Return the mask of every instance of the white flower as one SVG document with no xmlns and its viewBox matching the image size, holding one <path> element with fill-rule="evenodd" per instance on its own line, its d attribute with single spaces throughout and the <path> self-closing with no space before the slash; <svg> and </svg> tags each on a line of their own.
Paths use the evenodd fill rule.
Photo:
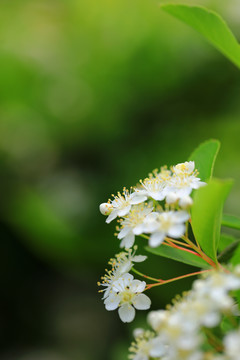
<svg viewBox="0 0 240 360">
<path fill-rule="evenodd" d="M 151 198 L 157 201 L 161 201 L 165 198 L 166 194 L 166 190 L 167 182 L 163 180 L 159 177 L 153 177 L 153 176 L 140 181 L 141 185 L 142 185 L 142 189 L 140 189 L 136 188 L 135 191 L 138 197 L 139 196 L 146 196 Z"/>
<path fill-rule="evenodd" d="M 104 303 L 107 310 L 111 311 L 119 308 L 118 311 L 120 319 L 124 322 L 130 322 L 134 319 L 135 315 L 135 308 L 139 310 L 145 310 L 150 308 L 151 301 L 147 295 L 141 293 L 145 290 L 146 284 L 144 281 L 135 280 L 131 274 L 126 273 L 117 280 L 113 282 L 112 287 L 112 291 L 109 296 L 105 299 Z"/>
<path fill-rule="evenodd" d="M 140 331 L 134 331 L 135 340 L 136 341 L 131 344 L 131 346 L 128 350 L 133 354 L 129 355 L 129 359 L 136 360 L 147 360 L 151 357 L 161 357 L 165 354 L 166 350 L 165 346 L 160 340 L 158 337 L 155 337 L 154 333 L 150 331 L 145 331 L 142 329 L 135 329 Z"/>
<path fill-rule="evenodd" d="M 195 163 L 192 161 L 188 162 L 182 163 L 176 165 L 172 167 L 173 174 L 171 178 L 168 183 L 168 187 L 167 189 L 168 191 L 166 195 L 167 197 L 167 202 L 169 201 L 168 194 L 172 193 L 170 197 L 172 197 L 174 193 L 175 195 L 178 199 L 181 199 L 190 195 L 193 189 L 197 189 L 205 185 L 206 185 L 206 183 L 201 181 L 197 176 L 198 174 L 196 169 L 194 172 Z"/>
<path fill-rule="evenodd" d="M 180 163 L 172 167 L 173 171 L 175 174 L 180 176 L 191 175 L 194 171 L 195 165 L 194 161 L 190 161 L 188 162 Z"/>
<path fill-rule="evenodd" d="M 223 341 L 224 343 L 226 355 L 229 356 L 229 360 L 239 360 L 240 352 L 240 329 L 237 330 L 233 331 L 232 331 L 226 335 Z"/>
<path fill-rule="evenodd" d="M 214 272 L 209 276 L 205 279 L 195 281 L 193 287 L 197 294 L 198 298 L 205 299 L 209 304 L 213 304 L 214 309 L 220 311 L 233 311 L 234 302 L 231 296 L 228 295 L 228 292 L 232 290 L 236 290 L 240 288 L 240 278 L 236 276 L 232 273 L 226 273 L 218 271 L 219 272 Z"/>
<path fill-rule="evenodd" d="M 170 211 L 168 212 L 164 212 L 160 213 L 154 212 L 148 215 L 146 219 L 146 226 L 145 231 L 151 233 L 149 244 L 152 247 L 156 247 L 161 244 L 166 236 L 169 236 L 175 238 L 179 238 L 184 235 L 185 227 L 184 223 L 189 219 L 189 214 L 184 211 Z"/>
<path fill-rule="evenodd" d="M 98 285 L 104 287 L 104 289 L 98 291 L 104 293 L 103 298 L 104 299 L 109 296 L 112 290 L 112 288 L 114 281 L 118 280 L 122 275 L 130 271 L 134 264 L 132 263 L 137 262 L 142 262 L 146 260 L 147 256 L 139 255 L 135 255 L 137 249 L 136 245 L 133 252 L 132 249 L 127 250 L 129 251 L 123 252 L 118 253 L 120 254 L 115 255 L 115 258 L 110 259 L 109 264 L 113 267 L 109 270 L 106 270 L 106 274 L 101 278 L 102 282 L 98 282 Z"/>
<path fill-rule="evenodd" d="M 100 205 L 100 209 L 101 213 L 105 215 L 109 215 L 106 220 L 107 223 L 109 223 L 113 220 L 118 216 L 120 217 L 125 216 L 128 214 L 131 209 L 131 205 L 139 204 L 143 202 L 148 198 L 144 195 L 140 196 L 139 194 L 129 192 L 125 187 L 122 194 L 119 191 L 117 195 L 118 196 L 114 196 L 114 199 L 109 201 L 108 203 L 104 203 Z"/>
<path fill-rule="evenodd" d="M 129 248 L 133 246 L 135 238 L 135 235 L 139 235 L 143 233 L 145 228 L 144 223 L 145 220 L 147 215 L 150 214 L 153 208 L 150 206 L 146 206 L 143 204 L 139 204 L 141 205 L 137 205 L 133 206 L 131 210 L 127 216 L 121 221 L 121 225 L 122 227 L 117 237 L 122 240 L 120 244 L 120 248 L 121 247 Z"/>
</svg>

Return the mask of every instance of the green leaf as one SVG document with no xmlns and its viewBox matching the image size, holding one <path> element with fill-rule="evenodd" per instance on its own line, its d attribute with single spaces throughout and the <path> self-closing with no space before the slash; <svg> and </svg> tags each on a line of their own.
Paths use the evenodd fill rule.
<svg viewBox="0 0 240 360">
<path fill-rule="evenodd" d="M 240 230 L 240 218 L 236 217 L 237 216 L 231 215 L 223 214 L 222 221 L 222 225 L 227 227 L 236 229 Z"/>
<path fill-rule="evenodd" d="M 197 190 L 194 194 L 194 202 L 192 208 L 192 227 L 194 235 L 196 239 L 200 245 L 203 251 L 217 263 L 217 250 L 220 237 L 221 222 L 222 216 L 222 211 L 225 200 L 231 188 L 232 184 L 232 180 L 226 180 L 224 181 L 216 179 L 212 179 L 207 186 L 205 186 Z"/>
<path fill-rule="evenodd" d="M 236 238 L 228 234 L 223 233 L 223 234 L 220 235 L 220 239 L 218 247 L 218 251 L 222 252 L 223 250 L 237 240 Z"/>
<path fill-rule="evenodd" d="M 210 268 L 209 264 L 207 263 L 199 257 L 191 253 L 180 250 L 166 246 L 167 245 L 162 245 L 156 248 L 149 247 L 149 246 L 145 247 L 146 251 L 156 255 L 165 257 L 190 265 L 201 268 L 205 268 L 206 269 Z"/>
<path fill-rule="evenodd" d="M 201 34 L 217 49 L 238 67 L 240 68 L 240 47 L 238 42 L 226 23 L 217 13 L 200 6 L 192 6 L 180 4 L 164 4 L 160 7 L 168 13 L 190 26 Z"/>
<path fill-rule="evenodd" d="M 240 246 L 238 246 L 232 258 L 231 259 L 231 263 L 235 266 L 239 264 L 240 264 Z"/>
<path fill-rule="evenodd" d="M 202 181 L 206 181 L 210 179 L 212 176 L 214 166 L 215 162 L 220 146 L 220 142 L 217 140 L 211 139 L 199 145 L 193 152 L 189 157 L 189 161 L 194 161 L 195 163 L 195 167 L 199 172 L 199 177 L 200 177 Z"/>
<path fill-rule="evenodd" d="M 225 248 L 217 257 L 219 262 L 222 263 L 228 263 L 235 253 L 240 243 L 240 239 L 236 240 Z"/>
</svg>

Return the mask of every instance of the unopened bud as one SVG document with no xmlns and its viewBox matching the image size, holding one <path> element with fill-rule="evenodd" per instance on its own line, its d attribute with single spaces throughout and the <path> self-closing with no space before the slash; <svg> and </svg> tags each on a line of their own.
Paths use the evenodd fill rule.
<svg viewBox="0 0 240 360">
<path fill-rule="evenodd" d="M 179 201 L 179 205 L 184 209 L 188 208 L 188 207 L 192 206 L 193 202 L 192 198 L 189 196 L 184 196 L 186 197 L 182 197 Z"/>
<path fill-rule="evenodd" d="M 169 204 L 173 204 L 178 200 L 178 196 L 173 192 L 171 192 L 167 195 L 166 199 L 166 203 Z"/>
<path fill-rule="evenodd" d="M 143 336 L 144 332 L 145 331 L 141 328 L 136 328 L 135 330 L 134 328 L 133 335 L 135 339 L 141 336 Z"/>
<path fill-rule="evenodd" d="M 105 215 L 109 215 L 111 212 L 113 208 L 112 204 L 106 203 L 102 203 L 101 205 L 100 203 L 99 209 L 101 213 L 101 214 Z"/>
</svg>

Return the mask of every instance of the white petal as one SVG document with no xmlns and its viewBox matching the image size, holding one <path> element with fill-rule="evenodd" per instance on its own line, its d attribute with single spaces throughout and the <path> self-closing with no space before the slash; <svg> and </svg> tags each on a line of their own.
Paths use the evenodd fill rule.
<svg viewBox="0 0 240 360">
<path fill-rule="evenodd" d="M 118 269 L 119 274 L 123 274 L 131 270 L 131 269 L 133 265 L 130 260 L 129 260 L 125 262 L 120 265 Z"/>
<path fill-rule="evenodd" d="M 149 356 L 142 353 L 137 353 L 133 358 L 133 360 L 149 360 Z"/>
<path fill-rule="evenodd" d="M 151 305 L 151 301 L 149 297 L 147 295 L 143 294 L 139 294 L 135 296 L 133 303 L 134 307 L 139 310 L 144 310 L 149 309 Z"/>
<path fill-rule="evenodd" d="M 122 228 L 119 233 L 117 237 L 119 238 L 117 239 L 123 239 L 131 230 L 131 228 L 127 226 L 126 226 Z"/>
<path fill-rule="evenodd" d="M 125 323 L 129 323 L 129 322 L 133 321 L 133 320 L 135 316 L 135 310 L 131 305 L 127 304 L 123 304 L 118 310 L 119 316 L 121 320 Z"/>
<path fill-rule="evenodd" d="M 216 312 L 211 312 L 213 313 L 208 313 L 202 320 L 203 325 L 207 327 L 213 327 L 217 326 L 220 321 L 220 315 Z"/>
<path fill-rule="evenodd" d="M 149 196 L 153 198 L 154 200 L 161 201 L 165 198 L 165 191 L 163 192 L 164 191 L 161 191 L 157 192 L 148 192 Z"/>
<path fill-rule="evenodd" d="M 153 338 L 155 339 L 150 340 L 150 356 L 153 357 L 162 357 L 166 351 L 166 349 L 165 345 L 164 345 L 159 337 Z"/>
<path fill-rule="evenodd" d="M 114 294 L 115 295 L 110 295 L 110 296 L 106 298 L 104 302 L 106 310 L 110 311 L 115 310 L 118 306 L 120 302 L 120 297 L 118 295 Z"/>
<path fill-rule="evenodd" d="M 136 193 L 134 193 L 130 201 L 130 204 L 134 205 L 139 204 L 147 200 L 146 192 L 144 190 L 144 194 Z"/>
<path fill-rule="evenodd" d="M 177 194 L 173 192 L 169 192 L 166 197 L 166 203 L 168 204 L 172 204 L 176 202 L 178 198 Z"/>
<path fill-rule="evenodd" d="M 174 190 L 178 196 L 179 198 L 190 195 L 192 191 L 192 186 L 185 185 L 184 187 L 179 188 L 175 187 L 177 188 L 174 188 Z"/>
<path fill-rule="evenodd" d="M 174 224 L 176 225 L 172 225 L 168 231 L 168 235 L 171 237 L 176 238 L 178 238 L 184 235 L 185 230 L 185 226 L 182 224 Z"/>
<path fill-rule="evenodd" d="M 144 281 L 137 280 L 133 280 L 129 287 L 131 292 L 136 293 L 138 293 L 143 292 L 146 286 L 146 282 Z"/>
<path fill-rule="evenodd" d="M 206 185 L 207 185 L 207 183 L 200 181 L 194 181 L 191 185 L 191 186 L 193 189 L 197 189 Z M 194 179 L 197 180 L 198 180 L 198 178 Z"/>
<path fill-rule="evenodd" d="M 190 216 L 188 212 L 184 211 L 177 211 L 179 212 L 175 212 L 174 215 L 174 222 L 178 222 L 178 223 L 187 221 L 188 220 Z"/>
<path fill-rule="evenodd" d="M 120 217 L 127 215 L 131 209 L 131 205 L 127 205 L 129 206 L 126 206 L 122 209 L 117 211 L 117 215 Z"/>
<path fill-rule="evenodd" d="M 147 256 L 139 255 L 137 255 L 133 257 L 132 260 L 134 262 L 142 262 L 146 260 L 147 258 Z"/>
<path fill-rule="evenodd" d="M 163 241 L 165 236 L 165 233 L 163 232 L 155 232 L 157 233 L 153 233 L 150 237 L 149 242 L 149 246 L 152 247 L 156 247 L 160 245 Z"/>
<path fill-rule="evenodd" d="M 141 224 L 137 225 L 134 229 L 133 227 L 133 232 L 135 235 L 139 235 L 143 233 L 145 228 L 145 225 L 144 224 Z"/>
<path fill-rule="evenodd" d="M 159 214 L 158 212 L 153 212 L 151 213 L 148 215 L 147 214 L 146 221 L 147 222 L 155 221 L 157 218 L 158 220 Z"/>
<path fill-rule="evenodd" d="M 193 203 L 193 201 L 191 197 L 189 196 L 185 196 L 181 198 L 180 198 L 179 202 L 179 206 L 181 206 L 181 207 L 186 209 L 192 205 Z"/>
<path fill-rule="evenodd" d="M 125 247 L 127 249 L 131 248 L 133 246 L 135 238 L 135 236 L 132 232 L 127 235 L 126 236 L 122 241 L 120 245 L 120 247 Z"/>
<path fill-rule="evenodd" d="M 106 223 L 109 223 L 117 217 L 117 211 L 115 210 L 113 210 L 107 218 L 106 221 Z"/>
<path fill-rule="evenodd" d="M 113 291 L 117 292 L 121 292 L 125 290 L 126 287 L 130 285 L 134 278 L 132 274 L 126 273 L 120 277 L 120 278 L 113 282 L 112 287 Z"/>
</svg>

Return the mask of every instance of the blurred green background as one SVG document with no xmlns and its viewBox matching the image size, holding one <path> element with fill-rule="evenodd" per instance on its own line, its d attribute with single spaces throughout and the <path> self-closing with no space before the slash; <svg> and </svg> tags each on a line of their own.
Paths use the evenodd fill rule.
<svg viewBox="0 0 240 360">
<path fill-rule="evenodd" d="M 1 228 L 0 271 L 1 290 L 0 305 L 0 358 L 6 360 L 126 360 L 133 327 L 141 325 L 146 312 L 138 313 L 135 323 L 129 326 L 121 323 L 116 312 L 105 312 L 96 283 L 104 272 L 109 258 L 119 251 L 118 242 L 113 236 L 115 224 L 107 225 L 98 210 L 99 203 L 106 201 L 112 193 L 134 184 L 154 168 L 185 161 L 197 144 L 209 138 L 218 138 L 223 143 L 215 171 L 216 176 L 236 178 L 235 184 L 226 205 L 226 211 L 239 215 L 240 177 L 240 85 L 239 70 L 202 39 L 197 33 L 161 11 L 157 1 L 141 0 L 63 0 L 1 0 L 0 7 L 0 223 Z M 206 6 L 221 13 L 239 39 L 240 4 L 238 0 L 218 1 L 184 1 Z M 150 256 L 148 262 L 139 265 L 139 269 L 153 275 L 167 277 L 185 273 L 190 267 Z M 154 309 L 163 307 L 176 292 L 187 288 L 192 284 L 190 280 L 150 291 Z"/>
</svg>

